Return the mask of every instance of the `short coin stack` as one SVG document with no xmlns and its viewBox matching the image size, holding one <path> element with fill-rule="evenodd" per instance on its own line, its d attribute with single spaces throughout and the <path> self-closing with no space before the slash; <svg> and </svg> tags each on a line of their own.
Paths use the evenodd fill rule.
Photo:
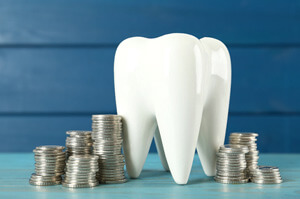
<svg viewBox="0 0 300 199">
<path fill-rule="evenodd" d="M 259 156 L 259 152 L 257 149 L 257 145 L 256 143 L 258 134 L 256 133 L 231 133 L 229 137 L 229 140 L 230 144 L 234 144 L 243 145 L 247 146 L 249 148 L 249 152 L 244 156 L 246 156 L 247 166 L 247 170 L 248 172 L 250 168 L 256 168 L 258 163 Z"/>
<path fill-rule="evenodd" d="M 278 168 L 277 167 L 265 166 L 259 166 L 256 168 L 251 169 L 251 174 L 252 174 L 251 178 L 251 182 L 255 183 L 264 184 L 275 184 L 282 183 L 282 179 Z"/>
<path fill-rule="evenodd" d="M 124 171 L 124 156 L 121 152 L 123 139 L 122 138 L 122 120 L 121 116 L 115 115 L 93 115 L 92 118 L 93 123 L 92 124 L 93 153 L 99 156 L 99 165 L 100 171 L 98 174 L 98 178 L 100 182 L 105 184 L 114 183 L 122 183 L 126 182 Z"/>
<path fill-rule="evenodd" d="M 99 157 L 95 155 L 73 155 L 69 157 L 69 158 L 66 165 L 66 174 L 64 179 L 63 184 L 64 187 L 75 188 L 80 188 L 93 187 L 98 185 L 99 183 L 97 179 L 96 178 L 96 173 L 99 171 L 98 162 Z"/>
<path fill-rule="evenodd" d="M 32 174 L 30 179 L 29 182 L 31 185 L 44 186 L 54 185 L 61 184 L 62 180 L 61 174 L 62 176 L 64 173 L 66 156 L 64 151 L 62 150 L 66 147 L 61 146 L 51 145 L 45 145 L 47 146 L 42 146 L 36 147 L 33 151 L 35 154 L 35 173 Z"/>
<path fill-rule="evenodd" d="M 249 149 L 245 146 L 241 145 L 232 145 L 228 144 L 230 145 L 224 145 L 219 148 L 219 152 L 217 154 L 217 173 L 214 179 L 215 179 L 216 182 L 228 184 L 238 184 L 247 183 L 249 179 L 248 178 L 246 172 L 246 164 L 245 153 L 249 153 Z"/>
<path fill-rule="evenodd" d="M 67 131 L 66 134 L 69 135 L 66 140 L 67 156 L 76 155 L 81 155 L 92 154 L 92 146 L 91 131 Z"/>
</svg>

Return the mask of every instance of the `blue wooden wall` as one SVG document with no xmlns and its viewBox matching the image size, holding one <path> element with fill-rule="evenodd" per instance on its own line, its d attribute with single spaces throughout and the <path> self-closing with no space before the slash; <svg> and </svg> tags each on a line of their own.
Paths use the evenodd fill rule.
<svg viewBox="0 0 300 199">
<path fill-rule="evenodd" d="M 300 0 L 279 1 L 252 0 L 228 1 L 188 1 L 156 0 L 152 1 L 96 0 L 58 0 L 44 1 L 0 0 L 0 151 L 31 151 L 36 145 L 47 144 L 64 144 L 66 130 L 75 129 L 91 129 L 91 113 L 116 113 L 113 79 L 113 59 L 117 44 L 127 37 L 136 36 L 154 37 L 173 32 L 182 32 L 192 34 L 198 37 L 208 36 L 220 39 L 228 46 L 232 57 L 232 87 L 230 111 L 227 131 L 252 131 L 259 132 L 259 150 L 263 152 L 300 152 L 300 66 L 299 62 L 300 54 Z M 156 151 L 153 144 L 150 151 Z"/>
</svg>

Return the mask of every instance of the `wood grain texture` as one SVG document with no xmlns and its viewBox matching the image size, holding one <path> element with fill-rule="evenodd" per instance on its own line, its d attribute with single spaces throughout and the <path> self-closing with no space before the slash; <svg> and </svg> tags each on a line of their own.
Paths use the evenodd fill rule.
<svg viewBox="0 0 300 199">
<path fill-rule="evenodd" d="M 116 113 L 113 79 L 113 62 L 115 50 L 119 42 L 128 37 L 137 36 L 154 37 L 173 32 L 185 32 L 199 37 L 208 36 L 222 40 L 229 48 L 232 60 L 232 87 L 228 131 L 256 131 L 262 133 L 259 140 L 262 152 L 300 152 L 299 141 L 300 86 L 299 78 L 300 36 L 300 3 L 296 0 L 283 1 L 277 0 L 272 1 L 246 0 L 223 1 L 219 0 L 207 2 L 192 0 L 185 1 L 175 0 L 155 1 L 87 0 L 83 2 L 79 0 L 24 1 L 20 0 L 0 0 L 0 135 L 3 141 L 0 147 L 0 151 L 31 151 L 36 145 L 57 143 L 63 145 L 67 129 L 90 129 L 90 115 L 94 113 Z M 150 151 L 156 151 L 153 144 Z"/>
<path fill-rule="evenodd" d="M 201 167 L 198 157 L 195 156 L 191 174 L 189 180 L 188 184 L 183 186 L 175 184 L 169 172 L 164 172 L 157 154 L 149 154 L 142 172 L 139 179 L 129 179 L 127 183 L 122 184 L 102 185 L 94 188 L 72 189 L 65 188 L 59 185 L 58 186 L 38 187 L 29 185 L 28 180 L 32 172 L 34 172 L 34 159 L 32 153 L 2 153 L 0 156 L 0 198 L 23 198 L 25 199 L 46 198 L 107 198 L 112 199 L 123 198 L 144 198 L 148 199 L 158 198 L 156 199 L 165 198 L 180 199 L 185 198 L 189 199 L 202 198 L 243 198 L 247 199 L 258 198 L 270 198 L 275 199 L 280 198 L 300 198 L 299 190 L 300 182 L 300 154 L 260 154 L 260 164 L 279 166 L 284 181 L 282 184 L 272 185 L 262 185 L 251 183 L 240 185 L 225 185 L 214 182 L 213 178 L 205 176 Z"/>
<path fill-rule="evenodd" d="M 5 152 L 28 152 L 33 150 L 36 146 L 53 144 L 64 145 L 66 137 L 65 131 L 70 130 L 91 130 L 91 115 L 71 115 L 38 115 L 0 116 L 0 134 L 1 140 L 0 151 Z M 263 116 L 257 115 L 230 115 L 229 118 L 227 132 L 226 143 L 228 143 L 228 137 L 230 132 L 242 131 L 259 132 L 258 143 L 258 150 L 261 152 L 276 152 L 281 153 L 300 152 L 299 143 L 300 143 L 300 139 L 296 132 L 300 132 L 300 116 L 288 116 L 276 115 L 272 116 L 268 115 Z M 153 142 L 150 149 L 150 152 L 156 152 L 155 144 Z"/>
<path fill-rule="evenodd" d="M 116 44 L 128 37 L 135 36 L 155 37 L 172 32 L 185 32 L 199 37 L 208 36 L 215 37 L 229 44 L 240 45 L 270 45 L 276 44 L 283 45 L 300 45 L 300 39 L 300 14 L 300 3 L 296 0 L 284 1 L 276 0 L 271 2 L 255 0 L 236 1 L 223 1 L 219 0 L 211 2 L 199 1 L 174 1 L 170 0 L 162 1 L 143 1 L 133 0 L 124 2 L 120 0 L 115 1 L 105 0 L 88 0 L 84 2 L 77 0 L 68 0 L 62 1 L 58 0 L 46 1 L 33 0 L 29 2 L 20 0 L 0 0 L 0 45 L 39 44 L 53 45 L 58 44 L 100 44 Z"/>
<path fill-rule="evenodd" d="M 85 113 L 100 112 L 111 113 L 116 112 L 113 76 L 113 64 L 115 48 L 24 48 L 6 48 L 0 50 L 0 113 L 21 113 L 25 112 L 33 113 L 38 112 L 47 113 Z M 300 69 L 298 62 L 300 55 L 300 48 L 245 48 L 231 47 L 230 50 L 232 61 L 232 85 L 230 111 L 235 112 L 265 113 L 268 112 L 300 112 L 300 84 L 299 79 Z"/>
</svg>

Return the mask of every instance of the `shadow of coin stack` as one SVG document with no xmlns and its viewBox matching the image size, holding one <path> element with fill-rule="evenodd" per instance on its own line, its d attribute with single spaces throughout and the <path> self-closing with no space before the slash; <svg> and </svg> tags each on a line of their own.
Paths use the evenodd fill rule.
<svg viewBox="0 0 300 199">
<path fill-rule="evenodd" d="M 61 146 L 51 145 L 47 145 L 45 146 L 41 146 L 37 147 L 32 151 L 36 154 L 34 155 L 35 161 L 35 173 L 32 174 L 30 179 L 29 182 L 31 185 L 41 186 L 45 186 L 61 184 L 62 180 L 62 175 L 64 174 L 65 164 L 65 158 L 66 160 L 65 152 L 63 151 L 65 147 Z"/>
<path fill-rule="evenodd" d="M 257 133 L 231 133 L 229 137 L 229 140 L 230 144 L 234 144 L 247 146 L 249 148 L 249 152 L 245 154 L 247 165 L 247 174 L 249 178 L 251 175 L 251 169 L 257 168 L 259 156 L 259 152 L 257 149 L 257 145 L 256 143 L 258 135 Z"/>
<path fill-rule="evenodd" d="M 92 115 L 92 129 L 93 149 L 93 153 L 99 156 L 99 168 L 100 170 L 98 174 L 98 179 L 102 184 L 119 183 L 123 183 L 127 181 L 124 174 L 124 167 L 125 165 L 124 160 L 124 156 L 121 152 L 123 139 L 122 138 L 122 120 L 121 116 L 115 115 Z"/>
<path fill-rule="evenodd" d="M 249 152 L 249 150 L 247 146 L 239 145 L 233 145 L 227 144 L 229 145 L 224 145 L 219 148 L 219 152 L 217 152 L 217 163 L 216 168 L 217 172 L 215 178 L 214 178 L 216 182 L 228 184 L 238 184 L 247 183 L 249 180 L 246 171 L 247 164 L 246 163 L 245 153 Z"/>
<path fill-rule="evenodd" d="M 66 134 L 69 135 L 66 139 L 66 145 L 67 157 L 71 156 L 72 155 L 81 155 L 92 154 L 92 144 L 91 131 L 78 131 L 72 130 L 74 131 L 67 131 Z"/>
</svg>

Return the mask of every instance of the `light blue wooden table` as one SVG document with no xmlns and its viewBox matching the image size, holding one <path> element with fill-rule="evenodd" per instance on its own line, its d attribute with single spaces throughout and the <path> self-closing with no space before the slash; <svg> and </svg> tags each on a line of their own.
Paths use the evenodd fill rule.
<svg viewBox="0 0 300 199">
<path fill-rule="evenodd" d="M 205 176 L 200 165 L 199 159 L 195 157 L 190 179 L 188 184 L 183 186 L 175 184 L 172 179 L 170 173 L 163 171 L 159 158 L 156 154 L 149 154 L 143 171 L 139 179 L 131 180 L 124 184 L 108 185 L 101 185 L 95 188 L 73 189 L 65 188 L 61 186 L 36 187 L 28 184 L 28 180 L 32 172 L 34 172 L 34 161 L 32 153 L 2 153 L 0 156 L 0 199 L 13 198 L 19 199 L 22 198 L 38 198 L 42 199 L 51 198 L 58 198 L 56 199 L 67 198 L 75 199 L 84 198 L 88 199 L 95 198 L 107 198 L 111 199 L 116 198 L 173 198 L 247 198 L 255 199 L 262 198 L 300 198 L 300 154 L 264 154 L 260 155 L 260 164 L 265 164 L 279 167 L 285 183 L 274 185 L 260 185 L 251 183 L 240 185 L 225 185 L 214 182 L 212 178 Z"/>
</svg>

